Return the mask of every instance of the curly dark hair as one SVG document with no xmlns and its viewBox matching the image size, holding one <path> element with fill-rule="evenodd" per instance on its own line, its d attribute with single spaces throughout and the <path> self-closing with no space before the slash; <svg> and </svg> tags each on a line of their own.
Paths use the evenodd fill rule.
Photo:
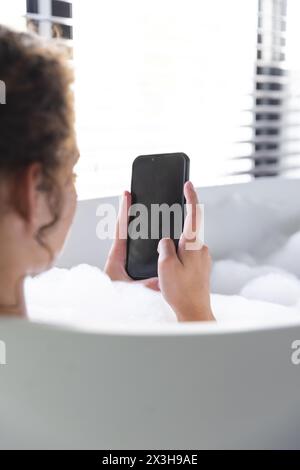
<svg viewBox="0 0 300 470">
<path fill-rule="evenodd" d="M 42 233 L 59 219 L 61 202 L 59 189 L 56 184 L 55 171 L 77 152 L 76 141 L 74 133 L 74 112 L 72 86 L 73 74 L 65 55 L 54 46 L 35 35 L 27 33 L 18 33 L 0 25 L 0 78 L 6 85 L 6 105 L 0 105 L 0 178 L 10 176 L 18 179 L 18 175 L 32 163 L 39 163 L 43 174 L 43 183 L 39 189 L 49 194 L 49 206 L 53 214 L 53 221 L 46 227 L 42 227 L 37 235 L 37 239 L 42 243 Z M 21 213 L 20 206 L 15 208 Z"/>
</svg>

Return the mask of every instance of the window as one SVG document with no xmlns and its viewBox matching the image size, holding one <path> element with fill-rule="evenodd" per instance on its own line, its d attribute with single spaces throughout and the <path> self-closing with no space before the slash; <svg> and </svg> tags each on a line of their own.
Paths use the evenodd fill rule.
<svg viewBox="0 0 300 470">
<path fill-rule="evenodd" d="M 25 22 L 24 17 L 26 13 L 26 0 L 16 0 L 12 1 L 8 0 L 0 0 L 0 13 L 1 11 L 0 23 L 10 27 L 22 30 L 26 29 L 25 28 Z"/>
<path fill-rule="evenodd" d="M 80 193 L 88 195 L 116 193 L 130 185 L 130 164 L 138 154 L 158 152 L 184 151 L 191 157 L 191 178 L 198 185 L 246 181 L 253 177 L 285 175 L 294 175 L 299 161 L 300 149 L 298 145 L 297 84 L 293 73 L 299 66 L 299 59 L 291 61 L 288 57 L 300 40 L 297 26 L 300 10 L 299 0 L 190 0 L 186 2 L 179 0 L 153 0 L 149 6 L 139 0 L 101 2 L 90 0 L 87 7 L 84 2 L 76 2 L 74 10 L 75 32 L 75 64 L 77 76 L 78 133 L 82 156 L 79 183 Z"/>
<path fill-rule="evenodd" d="M 226 175 L 236 167 L 249 168 L 249 161 L 236 161 L 232 158 L 240 155 L 241 147 L 252 147 L 247 142 L 251 137 L 251 117 L 245 111 L 252 104 L 254 68 L 256 57 L 257 2 L 252 0 L 209 0 L 190 0 L 186 2 L 179 0 L 153 0 L 147 7 L 145 2 L 138 0 L 100 2 L 96 0 L 90 0 L 87 8 L 85 2 L 74 2 L 74 55 L 77 80 L 77 123 L 81 154 L 79 178 L 79 194 L 84 196 L 117 193 L 130 185 L 131 162 L 139 154 L 185 151 L 191 159 L 191 177 L 194 183 L 204 185 L 230 181 Z M 249 180 L 249 175 L 242 175 L 239 180 Z"/>
<path fill-rule="evenodd" d="M 248 161 L 251 166 L 243 171 L 237 172 L 237 174 L 249 174 L 257 177 L 276 176 L 294 171 L 298 164 L 300 152 L 299 144 L 300 138 L 295 134 L 292 138 L 287 135 L 298 127 L 295 118 L 295 111 L 296 96 L 291 91 L 291 85 L 294 80 L 291 75 L 294 68 L 298 66 L 298 61 L 294 64 L 288 63 L 289 51 L 294 42 L 289 40 L 288 36 L 291 26 L 293 14 L 297 17 L 300 11 L 295 11 L 296 3 L 292 0 L 258 0 L 258 7 L 257 47 L 256 70 L 253 95 L 253 102 L 249 110 L 253 116 L 250 125 L 252 129 L 252 138 L 248 141 L 251 145 L 248 155 L 241 156 L 240 160 Z"/>
<path fill-rule="evenodd" d="M 71 41 L 73 37 L 72 3 L 70 1 L 50 0 L 27 0 L 27 28 L 49 38 L 54 38 L 59 41 L 71 52 L 72 48 Z"/>
<path fill-rule="evenodd" d="M 38 14 L 39 12 L 39 4 L 38 0 L 27 0 L 27 12 L 29 13 Z"/>
<path fill-rule="evenodd" d="M 73 39 L 73 31 L 72 26 L 54 22 L 52 24 L 52 37 L 54 38 Z"/>
<path fill-rule="evenodd" d="M 72 5 L 70 2 L 57 0 L 52 0 L 52 16 L 60 17 L 65 18 L 72 18 Z"/>
<path fill-rule="evenodd" d="M 2 16 L 1 21 L 16 26 L 26 17 L 28 27 L 59 42 L 74 55 L 77 126 L 78 138 L 82 155 L 78 167 L 78 188 L 80 197 L 115 194 L 130 186 L 131 162 L 139 154 L 185 151 L 191 159 L 191 178 L 196 185 L 202 185 L 246 181 L 254 177 L 300 175 L 300 124 L 299 55 L 298 48 L 300 32 L 298 22 L 300 11 L 300 0 L 166 0 L 116 0 L 102 1 L 16 0 L 12 2 L 0 0 Z"/>
</svg>

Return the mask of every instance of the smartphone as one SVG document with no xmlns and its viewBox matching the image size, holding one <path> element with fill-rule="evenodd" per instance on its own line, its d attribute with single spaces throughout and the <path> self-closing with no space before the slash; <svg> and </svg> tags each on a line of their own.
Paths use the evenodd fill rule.
<svg viewBox="0 0 300 470">
<path fill-rule="evenodd" d="M 185 213 L 184 207 L 185 201 L 183 190 L 185 182 L 189 180 L 189 157 L 184 153 L 170 153 L 166 154 L 144 155 L 136 158 L 133 163 L 131 185 L 132 203 L 128 227 L 126 270 L 130 277 L 136 280 L 157 277 L 157 268 L 158 256 L 157 247 L 160 239 L 164 237 L 173 238 L 177 249 L 178 242 L 183 229 Z"/>
</svg>

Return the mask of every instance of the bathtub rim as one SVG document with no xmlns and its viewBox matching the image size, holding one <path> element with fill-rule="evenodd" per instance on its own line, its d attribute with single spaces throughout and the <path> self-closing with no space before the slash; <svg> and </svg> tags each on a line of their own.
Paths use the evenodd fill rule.
<svg viewBox="0 0 300 470">
<path fill-rule="evenodd" d="M 274 323 L 266 322 L 259 324 L 252 322 L 244 322 L 239 324 L 233 321 L 228 323 L 212 322 L 171 323 L 149 324 L 133 324 L 107 323 L 100 326 L 91 325 L 91 327 L 85 327 L 77 325 L 68 325 L 34 321 L 23 319 L 10 318 L 4 315 L 0 320 L 0 339 L 1 337 L 1 327 L 3 324 L 25 328 L 29 328 L 47 330 L 54 332 L 79 334 L 97 336 L 113 336 L 136 337 L 149 337 L 200 336 L 213 336 L 242 334 L 264 332 L 272 332 L 280 330 L 291 330 L 300 326 L 300 318 L 286 321 L 277 321 Z"/>
</svg>

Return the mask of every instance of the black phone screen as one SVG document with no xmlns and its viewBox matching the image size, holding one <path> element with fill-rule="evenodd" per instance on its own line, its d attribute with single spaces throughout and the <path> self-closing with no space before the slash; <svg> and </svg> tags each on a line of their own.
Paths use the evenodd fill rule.
<svg viewBox="0 0 300 470">
<path fill-rule="evenodd" d="M 127 257 L 126 268 L 129 275 L 135 279 L 144 279 L 157 276 L 157 263 L 158 257 L 157 248 L 159 240 L 163 237 L 172 238 L 177 246 L 182 231 L 184 219 L 184 202 L 183 187 L 189 176 L 189 158 L 183 153 L 151 155 L 137 157 L 133 162 L 131 187 L 132 199 L 131 213 L 129 219 L 127 246 Z"/>
</svg>

